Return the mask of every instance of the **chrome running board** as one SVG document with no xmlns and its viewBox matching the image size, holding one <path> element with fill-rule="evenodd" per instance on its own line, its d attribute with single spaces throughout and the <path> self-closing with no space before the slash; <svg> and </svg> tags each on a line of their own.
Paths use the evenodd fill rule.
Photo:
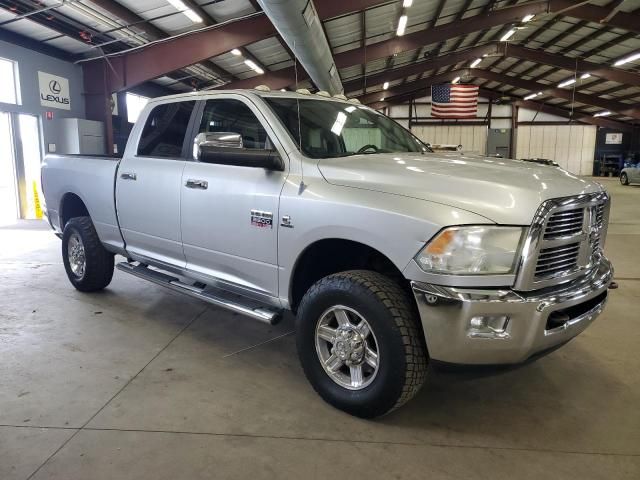
<svg viewBox="0 0 640 480">
<path fill-rule="evenodd" d="M 246 299 L 246 303 L 242 303 L 245 299 L 220 289 L 214 289 L 205 285 L 201 287 L 200 284 L 191 285 L 183 282 L 178 278 L 148 267 L 141 265 L 137 265 L 125 262 L 117 263 L 118 270 L 152 282 L 170 289 L 226 309 L 255 319 L 271 325 L 274 325 L 279 322 L 282 316 L 282 311 L 267 307 L 250 305 L 250 300 Z"/>
</svg>

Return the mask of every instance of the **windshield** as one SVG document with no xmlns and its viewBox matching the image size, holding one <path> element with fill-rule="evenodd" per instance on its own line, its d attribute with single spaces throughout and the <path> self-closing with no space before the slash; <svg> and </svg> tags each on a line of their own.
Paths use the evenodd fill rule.
<svg viewBox="0 0 640 480">
<path fill-rule="evenodd" d="M 269 97 L 263 97 L 282 122 L 306 156 L 313 158 L 326 158 L 347 156 L 357 154 L 405 152 L 426 152 L 426 146 L 414 136 L 394 121 L 370 108 L 359 105 L 350 105 L 345 103 L 322 100 Z M 298 109 L 297 102 L 299 102 L 300 118 L 298 122 Z M 302 133 L 302 140 L 300 143 L 299 126 Z"/>
</svg>

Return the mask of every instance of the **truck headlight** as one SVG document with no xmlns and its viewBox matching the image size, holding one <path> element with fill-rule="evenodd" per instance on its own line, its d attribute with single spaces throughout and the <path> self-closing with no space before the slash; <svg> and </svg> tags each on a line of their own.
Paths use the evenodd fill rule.
<svg viewBox="0 0 640 480">
<path fill-rule="evenodd" d="M 479 275 L 486 274 L 508 274 L 514 271 L 521 241 L 524 231 L 524 227 L 474 226 L 449 227 L 441 231 L 425 245 L 423 249 L 414 258 L 423 271 L 431 273 Z"/>
</svg>

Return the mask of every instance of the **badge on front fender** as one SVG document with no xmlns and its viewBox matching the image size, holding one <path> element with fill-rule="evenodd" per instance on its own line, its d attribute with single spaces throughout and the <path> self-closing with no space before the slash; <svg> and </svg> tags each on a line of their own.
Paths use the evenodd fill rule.
<svg viewBox="0 0 640 480">
<path fill-rule="evenodd" d="M 273 214 L 270 212 L 261 211 L 257 210 L 251 210 L 251 225 L 260 228 L 273 228 Z"/>
</svg>

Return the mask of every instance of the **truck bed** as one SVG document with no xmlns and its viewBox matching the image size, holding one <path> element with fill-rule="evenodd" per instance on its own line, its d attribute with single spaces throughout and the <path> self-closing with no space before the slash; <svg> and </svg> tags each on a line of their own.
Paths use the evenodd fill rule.
<svg viewBox="0 0 640 480">
<path fill-rule="evenodd" d="M 76 195 L 86 207 L 91 217 L 99 236 L 107 248 L 118 251 L 123 247 L 124 243 L 118 227 L 115 204 L 115 180 L 120 160 L 120 156 L 108 155 L 85 155 L 69 154 L 63 155 L 53 154 L 46 156 L 42 165 L 42 186 L 45 199 L 47 216 L 52 227 L 57 233 L 61 233 L 64 228 L 63 220 L 65 216 L 64 205 L 69 205 L 66 201 L 69 195 Z"/>
</svg>

